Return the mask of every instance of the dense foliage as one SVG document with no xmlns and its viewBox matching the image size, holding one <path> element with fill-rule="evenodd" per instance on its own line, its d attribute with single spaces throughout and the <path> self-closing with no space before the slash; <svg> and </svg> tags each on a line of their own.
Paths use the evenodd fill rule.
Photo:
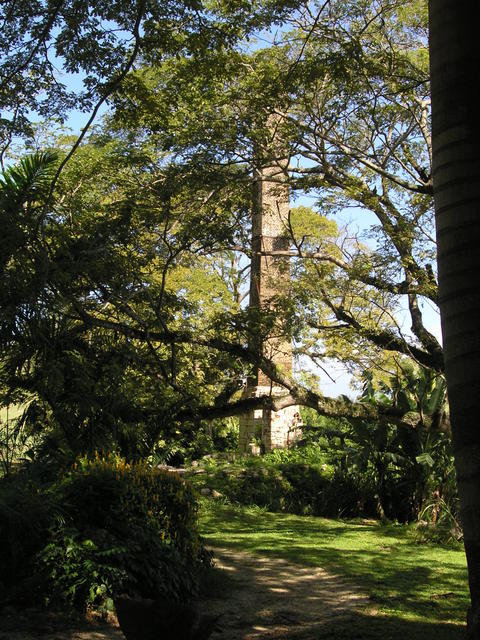
<svg viewBox="0 0 480 640">
<path fill-rule="evenodd" d="M 103 33 L 95 47 L 110 46 L 112 59 L 103 71 L 122 80 L 107 87 L 113 112 L 100 129 L 71 154 L 73 139 L 49 137 L 57 153 L 38 153 L 7 169 L 1 186 L 2 218 L 6 230 L 2 246 L 2 373 L 4 405 L 29 402 L 24 422 L 33 432 L 50 433 L 46 449 L 70 450 L 73 454 L 118 447 L 128 458 L 150 455 L 160 440 L 187 442 L 210 419 L 242 412 L 239 390 L 252 368 L 259 368 L 289 393 L 292 403 L 308 404 L 324 415 L 381 418 L 383 404 L 350 406 L 325 400 L 309 377 L 289 379 L 254 347 L 279 330 L 292 340 L 302 368 L 315 366 L 315 376 L 337 358 L 359 376 L 367 369 L 380 381 L 412 359 L 441 374 L 443 366 L 441 347 L 424 322 L 421 305 L 436 303 L 430 167 L 428 83 L 424 3 L 411 0 L 407 8 L 389 0 L 378 2 L 352 2 L 300 5 L 289 15 L 286 3 L 246 3 L 235 9 L 224 2 L 169 7 L 173 20 L 165 22 L 156 3 L 138 3 L 138 56 L 124 75 L 119 68 L 131 50 L 115 30 Z M 252 256 L 250 234 L 251 189 L 259 163 L 277 163 L 270 128 L 273 116 L 291 160 L 286 175 L 293 197 L 308 195 L 315 207 L 292 207 L 288 224 L 292 279 L 288 292 L 278 292 L 267 309 L 245 308 L 246 278 Z M 79 5 L 67 3 L 40 20 L 42 3 L 36 3 L 28 15 L 11 14 L 12 24 L 21 19 L 51 44 L 68 69 L 87 67 L 95 49 L 83 49 L 97 33 L 107 7 L 99 6 L 85 23 Z M 281 19 L 285 21 L 272 46 L 248 48 L 242 38 L 256 26 Z M 336 222 L 339 212 L 352 205 L 360 208 L 369 230 L 356 233 Z M 134 8 L 120 3 L 110 17 L 125 34 L 134 30 Z M 86 83 L 91 101 L 102 98 L 102 70 L 98 67 Z M 398 318 L 407 309 L 413 329 L 406 333 Z M 33 47 L 27 66 L 41 59 L 45 50 Z M 83 45 L 72 36 L 75 24 L 83 27 Z M 50 66 L 46 61 L 35 68 L 37 81 Z M 13 78 L 19 68 L 6 56 Z M 259 397 L 256 406 L 268 405 L 269 397 Z M 401 407 L 391 409 L 401 421 Z M 222 45 L 218 34 L 229 34 Z"/>
<path fill-rule="evenodd" d="M 393 424 L 381 425 L 358 421 L 353 425 L 345 420 L 318 419 L 304 429 L 304 440 L 292 449 L 274 451 L 261 457 L 232 457 L 228 455 L 206 458 L 193 468 L 192 479 L 199 487 L 220 493 L 226 500 L 235 504 L 254 505 L 274 511 L 330 517 L 369 517 L 408 522 L 420 522 L 421 535 L 426 539 L 434 537 L 443 542 L 456 541 L 461 537 L 451 443 L 447 435 L 426 429 L 414 430 Z"/>
<path fill-rule="evenodd" d="M 83 611 L 88 606 L 106 606 L 117 592 L 182 601 L 192 598 L 196 592 L 201 568 L 209 565 L 209 558 L 198 533 L 196 496 L 189 484 L 173 473 L 149 468 L 142 463 L 130 464 L 112 454 L 106 458 L 80 459 L 62 477 L 40 489 L 25 481 L 22 474 L 2 480 L 0 487 L 2 560 L 5 571 L 2 576 L 3 600 L 29 599 L 55 606 L 70 606 Z"/>
</svg>

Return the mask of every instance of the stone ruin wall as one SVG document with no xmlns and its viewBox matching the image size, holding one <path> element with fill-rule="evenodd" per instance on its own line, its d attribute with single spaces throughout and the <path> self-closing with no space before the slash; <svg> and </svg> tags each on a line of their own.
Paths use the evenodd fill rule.
<svg viewBox="0 0 480 640">
<path fill-rule="evenodd" d="M 274 411 L 263 409 L 256 409 L 245 414 L 240 417 L 239 443 L 239 450 L 242 452 L 261 453 L 256 447 L 251 445 L 253 439 L 260 434 L 262 441 L 263 451 L 267 452 L 277 448 L 289 448 L 301 435 L 301 420 L 298 406 L 291 406 L 278 411 Z M 282 387 L 259 386 L 247 388 L 243 397 L 258 397 L 262 395 L 281 395 L 284 391 Z"/>
</svg>

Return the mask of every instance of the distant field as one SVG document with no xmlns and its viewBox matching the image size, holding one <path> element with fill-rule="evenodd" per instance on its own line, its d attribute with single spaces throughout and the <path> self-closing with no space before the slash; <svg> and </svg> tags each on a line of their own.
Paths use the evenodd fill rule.
<svg viewBox="0 0 480 640">
<path fill-rule="evenodd" d="M 211 545 L 230 546 L 258 554 L 275 556 L 305 566 L 320 566 L 360 587 L 369 597 L 371 603 L 359 615 L 354 624 L 342 629 L 337 626 L 321 638 L 409 639 L 430 640 L 455 640 L 466 637 L 464 623 L 468 606 L 468 593 L 466 563 L 462 547 L 448 548 L 416 542 L 414 527 L 394 524 L 383 525 L 375 521 L 345 521 L 271 513 L 258 509 L 234 507 L 204 500 L 201 515 L 202 533 Z"/>
</svg>

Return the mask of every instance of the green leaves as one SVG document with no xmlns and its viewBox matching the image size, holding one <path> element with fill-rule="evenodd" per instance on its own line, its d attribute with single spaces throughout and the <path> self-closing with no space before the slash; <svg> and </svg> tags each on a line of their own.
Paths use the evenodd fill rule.
<svg viewBox="0 0 480 640">
<path fill-rule="evenodd" d="M 85 82 L 84 107 L 110 95 L 115 112 L 104 128 L 79 147 L 60 175 L 47 213 L 48 173 L 34 172 L 33 166 L 56 166 L 45 157 L 33 157 L 6 173 L 0 192 L 23 217 L 22 227 L 12 222 L 4 262 L 2 334 L 5 378 L 12 389 L 29 389 L 48 407 L 52 428 L 67 449 L 90 450 L 95 440 L 110 447 L 114 443 L 133 456 L 147 453 L 160 436 L 176 439 L 180 426 L 176 418 L 229 398 L 233 383 L 244 376 L 252 359 L 244 348 L 276 331 L 294 339 L 297 354 L 322 366 L 334 357 L 354 368 L 390 368 L 387 352 L 414 356 L 420 362 L 441 368 L 440 347 L 422 326 L 417 296 L 435 297 L 435 276 L 423 268 L 431 258 L 429 197 L 428 108 L 421 54 L 424 45 L 420 11 L 411 13 L 394 1 L 378 4 L 363 0 L 328 2 L 318 14 L 297 6 L 293 20 L 277 32 L 275 46 L 231 49 L 233 43 L 262 23 L 285 17 L 294 3 L 250 2 L 99 2 L 68 0 L 42 18 L 40 1 L 14 15 L 6 31 L 14 43 L 13 23 L 18 19 L 27 35 L 38 17 L 36 36 L 56 46 L 69 71 L 92 70 Z M 270 310 L 245 313 L 250 246 L 251 187 L 259 159 L 275 162 L 277 152 L 267 123 L 274 113 L 285 152 L 291 157 L 288 176 L 292 199 L 306 191 L 316 199 L 316 207 L 293 207 L 285 228 L 284 263 L 291 266 L 291 281 L 272 297 Z M 369 238 L 362 238 L 332 218 L 354 204 L 375 217 Z M 415 319 L 413 336 L 406 335 L 394 316 L 408 305 Z M 409 408 L 411 397 L 400 388 L 396 407 Z M 31 59 L 23 58 L 28 67 L 43 56 L 32 40 Z M 48 75 L 48 65 L 34 77 L 35 83 Z M 186 438 L 195 421 L 185 427 Z M 34 214 L 43 216 L 40 228 Z"/>
<path fill-rule="evenodd" d="M 430 453 L 426 452 L 423 453 L 415 457 L 416 462 L 420 464 L 424 465 L 430 468 L 434 466 L 435 462 Z"/>
<path fill-rule="evenodd" d="M 53 149 L 41 152 L 37 152 L 21 159 L 19 165 L 13 165 L 3 172 L 0 178 L 0 216 L 16 211 L 20 216 L 24 203 L 30 207 L 42 204 L 49 192 L 51 181 L 54 175 L 58 158 L 58 154 Z"/>
<path fill-rule="evenodd" d="M 201 59 L 211 51 L 230 48 L 241 38 L 256 28 L 278 19 L 294 2 L 253 2 L 231 3 L 194 1 L 190 2 L 150 0 L 117 0 L 113 1 L 69 0 L 53 3 L 46 0 L 36 0 L 26 4 L 11 2 L 1 3 L 0 16 L 2 27 L 2 41 L 0 45 L 0 108 L 5 115 L 0 128 L 0 148 L 4 150 L 10 144 L 12 135 L 31 135 L 29 120 L 36 117 L 64 119 L 72 108 L 83 111 L 96 111 L 101 103 L 118 89 L 126 74 L 138 60 L 152 64 L 172 56 L 186 55 Z"/>
<path fill-rule="evenodd" d="M 37 556 L 37 563 L 47 578 L 43 586 L 44 604 L 48 606 L 64 606 L 85 610 L 87 606 L 101 609 L 112 592 L 117 592 L 128 579 L 128 572 L 118 564 L 118 558 L 127 555 L 128 549 L 124 546 L 109 546 L 103 548 L 89 538 L 84 538 L 75 527 L 60 525 L 50 532 L 50 541 Z"/>
</svg>

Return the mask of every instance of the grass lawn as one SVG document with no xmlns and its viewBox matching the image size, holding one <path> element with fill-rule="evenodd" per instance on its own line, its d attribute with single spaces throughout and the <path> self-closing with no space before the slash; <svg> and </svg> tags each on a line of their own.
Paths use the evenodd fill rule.
<svg viewBox="0 0 480 640">
<path fill-rule="evenodd" d="M 416 542 L 414 528 L 402 525 L 382 524 L 375 521 L 351 521 L 329 520 L 323 518 L 270 513 L 259 509 L 235 507 L 204 500 L 201 512 L 201 530 L 209 544 L 236 548 L 263 555 L 271 555 L 305 566 L 321 567 L 351 582 L 369 596 L 370 603 L 355 619 L 355 623 L 327 630 L 319 638 L 406 640 L 456 640 L 465 637 L 465 620 L 468 603 L 467 573 L 463 548 L 454 549 Z"/>
</svg>

